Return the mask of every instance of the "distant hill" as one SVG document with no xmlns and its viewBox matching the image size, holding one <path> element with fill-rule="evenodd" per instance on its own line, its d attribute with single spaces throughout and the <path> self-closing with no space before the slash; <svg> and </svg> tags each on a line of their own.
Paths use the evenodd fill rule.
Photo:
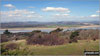
<svg viewBox="0 0 100 56">
<path fill-rule="evenodd" d="M 90 21 L 92 22 L 87 22 L 87 23 L 99 25 L 100 23 L 100 21 Z"/>
<path fill-rule="evenodd" d="M 53 22 L 41 22 L 31 21 L 29 22 L 13 22 L 5 23 L 1 23 L 1 28 L 21 28 L 25 27 L 23 28 L 28 27 L 42 27 L 53 26 L 57 25 L 55 26 L 60 26 L 63 25 L 61 26 L 74 25 L 89 25 L 94 24 L 98 25 L 100 23 L 95 21 L 91 22 L 75 22 L 67 21 Z"/>
</svg>

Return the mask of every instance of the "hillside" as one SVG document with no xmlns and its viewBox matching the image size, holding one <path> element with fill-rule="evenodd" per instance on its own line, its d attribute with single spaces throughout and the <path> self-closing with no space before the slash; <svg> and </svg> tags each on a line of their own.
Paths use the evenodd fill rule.
<svg viewBox="0 0 100 56">
<path fill-rule="evenodd" d="M 82 25 L 80 26 L 87 25 L 94 25 L 92 24 L 97 25 L 98 23 L 99 22 L 93 23 L 95 22 L 68 22 L 70 21 L 66 22 L 68 21 L 55 22 L 39 22 L 32 21 L 28 22 L 11 22 L 5 23 L 1 23 L 1 28 L 21 28 L 34 27 L 53 27 L 62 26 L 60 27 L 69 26 L 79 26 Z"/>
<path fill-rule="evenodd" d="M 91 41 L 85 40 L 79 40 L 78 43 L 74 43 L 62 45 L 56 45 L 58 46 L 54 45 L 56 46 L 50 46 L 36 45 L 30 45 L 24 44 L 27 42 L 24 40 L 19 40 L 12 43 L 16 43 L 19 45 L 20 49 L 16 49 L 12 51 L 13 50 L 9 50 L 9 52 L 6 52 L 10 55 L 11 54 L 12 55 L 16 55 L 14 54 L 21 55 L 26 55 L 24 54 L 33 55 L 84 55 L 84 49 L 88 50 L 95 51 L 99 50 L 99 46 L 98 43 L 99 45 L 99 40 L 95 41 L 89 40 Z M 9 42 L 2 43 L 2 45 L 6 45 L 10 43 L 11 43 L 13 42 L 11 41 Z"/>
</svg>

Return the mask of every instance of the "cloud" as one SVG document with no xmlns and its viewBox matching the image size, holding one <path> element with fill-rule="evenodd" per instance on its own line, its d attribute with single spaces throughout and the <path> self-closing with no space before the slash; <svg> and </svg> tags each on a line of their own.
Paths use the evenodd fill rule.
<svg viewBox="0 0 100 56">
<path fill-rule="evenodd" d="M 11 8 L 15 8 L 15 6 L 11 4 L 5 4 L 4 7 Z"/>
<path fill-rule="evenodd" d="M 70 18 L 70 15 L 68 14 L 54 14 L 49 17 L 51 17 L 55 19 L 59 19 L 57 20 L 61 19 L 64 20 L 62 19 L 66 19 Z"/>
<path fill-rule="evenodd" d="M 54 14 L 50 16 L 53 20 L 60 21 L 87 21 L 85 20 L 89 21 L 87 20 L 92 21 L 99 20 L 99 15 L 95 15 L 94 13 L 94 15 L 86 16 L 74 16 L 67 14 Z"/>
<path fill-rule="evenodd" d="M 18 21 L 29 20 L 32 19 L 30 20 L 34 19 L 32 20 L 41 18 L 43 17 L 39 14 L 33 11 L 25 10 L 26 9 L 22 10 L 21 10 L 15 9 L 17 10 L 7 11 L 1 11 L 1 20 L 4 21 Z"/>
<path fill-rule="evenodd" d="M 99 11 L 95 11 L 98 13 L 100 13 L 100 10 L 97 10 Z"/>
<path fill-rule="evenodd" d="M 47 8 L 43 8 L 42 11 L 49 12 L 47 11 L 58 12 L 69 13 L 71 11 L 67 8 L 59 7 L 45 7 Z"/>
<path fill-rule="evenodd" d="M 94 15 L 91 15 L 89 16 L 95 18 L 98 17 L 100 16 L 98 15 L 92 14 Z"/>
<path fill-rule="evenodd" d="M 61 16 L 59 17 L 63 16 L 64 17 L 69 16 L 69 14 L 56 14 L 53 16 Z"/>
<path fill-rule="evenodd" d="M 9 11 L 2 11 L 1 13 L 2 15 L 13 16 L 25 16 L 29 15 L 36 16 L 38 14 L 33 11 L 24 10 L 20 10 L 16 9 L 17 10 Z"/>
</svg>

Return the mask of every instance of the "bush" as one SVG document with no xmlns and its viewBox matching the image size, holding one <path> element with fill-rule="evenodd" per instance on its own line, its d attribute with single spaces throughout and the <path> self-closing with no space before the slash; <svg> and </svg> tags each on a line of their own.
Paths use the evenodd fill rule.
<svg viewBox="0 0 100 56">
<path fill-rule="evenodd" d="M 76 42 L 74 43 L 78 42 L 77 39 L 70 39 L 69 43 Z"/>
<path fill-rule="evenodd" d="M 79 34 L 80 39 L 84 40 L 88 39 L 92 39 L 93 41 L 93 38 L 98 39 L 99 39 L 99 34 L 100 30 L 96 29 L 97 30 L 89 29 L 87 30 L 81 30 Z"/>
<path fill-rule="evenodd" d="M 17 49 L 18 48 L 18 44 L 14 43 L 10 43 L 11 44 L 7 44 L 5 47 L 5 49 L 10 50 Z"/>
<path fill-rule="evenodd" d="M 8 38 L 3 37 L 2 36 L 0 42 L 3 43 L 1 42 L 5 42 L 9 41 Z"/>
<path fill-rule="evenodd" d="M 79 32 L 77 31 L 74 32 L 73 31 L 70 37 L 70 39 L 73 39 L 79 35 Z"/>
<path fill-rule="evenodd" d="M 61 38 L 56 35 L 52 34 L 41 34 L 43 35 L 38 34 L 36 35 L 35 35 L 27 39 L 27 44 L 31 44 L 32 45 L 36 44 L 43 45 L 60 45 L 65 43 L 66 42 L 64 38 Z"/>
<path fill-rule="evenodd" d="M 9 40 L 6 35 L 1 35 L 0 40 L 1 38 L 0 42 L 3 43 L 1 42 L 5 42 L 9 41 Z"/>
<path fill-rule="evenodd" d="M 12 33 L 7 30 L 6 31 L 5 29 L 4 34 L 10 34 Z"/>
<path fill-rule="evenodd" d="M 79 32 L 77 31 L 76 31 L 72 32 L 72 34 L 70 36 L 70 43 L 75 42 L 77 42 L 77 38 L 75 37 L 79 36 Z"/>
<path fill-rule="evenodd" d="M 0 51 L 1 49 L 1 53 L 2 55 L 6 54 L 7 49 L 4 48 L 4 44 L 1 44 L 0 47 L 1 45 Z"/>
<path fill-rule="evenodd" d="M 32 33 L 40 33 L 42 31 L 40 30 L 36 30 L 32 31 Z"/>
<path fill-rule="evenodd" d="M 59 32 L 63 31 L 63 29 L 57 28 L 57 29 L 50 32 L 51 33 L 55 32 Z"/>
<path fill-rule="evenodd" d="M 96 41 L 96 38 L 93 38 L 93 41 Z"/>
</svg>

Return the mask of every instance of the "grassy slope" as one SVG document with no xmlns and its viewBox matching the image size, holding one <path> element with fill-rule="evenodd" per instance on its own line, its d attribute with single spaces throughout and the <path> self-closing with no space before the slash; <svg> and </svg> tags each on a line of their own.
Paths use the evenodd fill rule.
<svg viewBox="0 0 100 56">
<path fill-rule="evenodd" d="M 19 50 L 15 49 L 17 50 L 8 51 L 12 54 L 16 53 L 21 55 L 22 54 L 26 54 L 39 55 L 83 55 L 83 53 L 84 49 L 89 50 L 98 50 L 99 48 L 99 40 L 95 41 L 92 41 L 92 40 L 88 42 L 89 41 L 83 40 L 79 41 L 78 43 L 74 43 L 62 45 L 54 46 L 47 46 L 33 45 L 26 45 L 25 42 L 27 41 L 23 40 L 19 40 L 15 42 L 15 43 L 19 44 L 20 48 Z M 6 43 L 1 43 L 3 44 L 7 44 L 12 42 L 8 42 Z"/>
</svg>

